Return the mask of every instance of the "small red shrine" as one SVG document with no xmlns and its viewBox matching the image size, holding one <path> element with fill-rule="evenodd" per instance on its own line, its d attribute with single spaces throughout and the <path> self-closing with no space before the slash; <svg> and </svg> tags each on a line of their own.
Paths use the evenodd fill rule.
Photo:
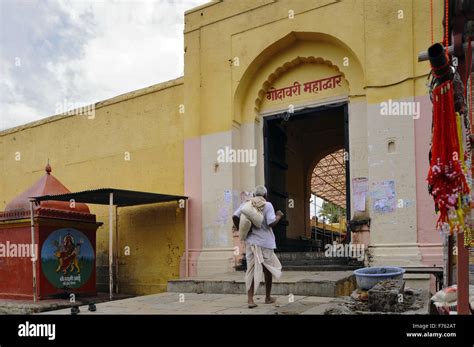
<svg viewBox="0 0 474 347">
<path fill-rule="evenodd" d="M 5 211 L 0 212 L 0 298 L 21 299 L 42 299 L 54 297 L 60 294 L 69 293 L 88 295 L 96 295 L 96 230 L 102 223 L 96 222 L 96 216 L 90 213 L 88 206 L 82 203 L 55 201 L 42 201 L 38 203 L 33 202 L 33 231 L 31 224 L 31 198 L 47 195 L 71 193 L 62 183 L 51 174 L 51 167 L 48 163 L 45 169 L 45 174 L 34 184 L 7 204 Z"/>
</svg>

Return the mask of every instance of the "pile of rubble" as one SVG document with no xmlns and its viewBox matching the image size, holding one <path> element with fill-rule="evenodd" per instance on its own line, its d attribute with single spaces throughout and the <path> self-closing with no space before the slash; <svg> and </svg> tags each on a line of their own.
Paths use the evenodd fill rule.
<svg viewBox="0 0 474 347">
<path fill-rule="evenodd" d="M 412 312 L 422 309 L 426 304 L 426 297 L 421 289 L 411 289 L 405 287 L 405 281 L 397 280 L 389 280 L 380 282 L 372 288 L 367 291 L 357 289 L 349 296 L 341 297 L 334 301 L 334 304 L 325 311 L 325 314 L 331 315 L 350 314 L 369 314 L 380 313 L 382 314 Z"/>
</svg>

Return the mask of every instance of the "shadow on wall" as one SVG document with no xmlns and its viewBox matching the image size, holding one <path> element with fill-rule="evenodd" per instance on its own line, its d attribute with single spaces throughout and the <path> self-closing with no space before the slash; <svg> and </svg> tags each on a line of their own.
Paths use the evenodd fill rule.
<svg viewBox="0 0 474 347">
<path fill-rule="evenodd" d="M 116 228 L 116 232 L 114 237 L 115 253 L 114 272 L 115 291 L 125 294 L 144 295 L 158 293 L 166 291 L 168 280 L 179 278 L 179 263 L 185 249 L 185 210 L 176 202 L 146 205 L 135 207 L 124 207 L 118 209 Z M 105 225 L 98 231 L 101 241 L 98 245 L 97 256 L 97 285 L 99 291 L 108 291 L 109 280 L 108 255 L 108 236 L 107 231 L 109 226 Z M 108 216 L 100 216 L 101 220 L 106 221 Z"/>
</svg>

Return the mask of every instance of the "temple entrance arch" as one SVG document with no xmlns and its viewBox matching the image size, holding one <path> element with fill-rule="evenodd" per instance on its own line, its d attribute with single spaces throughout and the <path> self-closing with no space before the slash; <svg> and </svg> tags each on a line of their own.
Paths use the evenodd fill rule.
<svg viewBox="0 0 474 347">
<path fill-rule="evenodd" d="M 256 149 L 258 158 L 256 167 L 239 167 L 235 169 L 236 177 L 235 183 L 239 190 L 245 192 L 251 191 L 255 185 L 264 184 L 269 188 L 271 203 L 286 213 L 286 218 L 275 230 L 279 251 L 312 250 L 309 246 L 312 235 L 310 203 L 311 195 L 311 170 L 323 156 L 341 148 L 349 149 L 349 130 L 348 117 L 349 101 L 357 100 L 350 110 L 358 115 L 363 112 L 360 102 L 364 97 L 364 74 L 358 58 L 351 49 L 337 39 L 328 35 L 315 33 L 304 35 L 294 33 L 288 37 L 293 39 L 278 44 L 275 50 L 266 54 L 266 50 L 248 66 L 236 87 L 234 98 L 234 118 L 233 141 L 238 147 Z M 328 143 L 339 138 L 336 148 L 331 147 Z M 350 65 L 343 65 L 346 60 L 351 61 Z M 311 135 L 312 129 L 316 135 Z"/>
<path fill-rule="evenodd" d="M 318 217 L 323 207 L 321 198 L 317 198 L 312 195 L 311 174 L 316 164 L 326 156 L 339 149 L 348 152 L 349 144 L 348 110 L 349 94 L 349 84 L 344 75 L 331 61 L 320 58 L 299 58 L 295 59 L 283 69 L 277 69 L 263 85 L 264 93 L 260 92 L 260 99 L 256 103 L 260 112 L 262 143 L 261 151 L 263 155 L 263 180 L 268 189 L 269 199 L 275 207 L 285 213 L 285 219 L 274 228 L 278 251 L 322 251 L 327 240 L 346 241 L 346 231 L 341 229 L 346 225 L 345 216 L 349 206 L 344 192 L 344 218 L 337 227 L 324 218 L 317 218 L 323 223 L 317 223 L 312 217 Z M 321 206 L 311 209 L 310 200 L 319 201 Z M 344 173 L 348 171 L 348 163 L 344 162 Z M 323 238 L 317 232 L 323 229 Z M 326 200 L 324 207 L 332 202 Z"/>
<path fill-rule="evenodd" d="M 263 117 L 264 179 L 268 192 L 268 198 L 273 204 L 276 210 L 281 209 L 285 214 L 285 219 L 274 228 L 278 251 L 321 251 L 326 243 L 334 241 L 347 242 L 345 226 L 347 216 L 350 216 L 349 163 L 347 154 L 349 149 L 348 102 L 340 102 L 299 110 L 290 115 L 285 112 Z M 312 210 L 311 199 L 337 206 L 344 212 L 337 224 L 318 216 L 319 224 L 311 217 L 320 213 L 322 206 Z M 335 183 L 337 187 L 330 188 L 325 185 L 334 183 L 329 181 L 339 175 L 339 182 Z M 319 180 L 315 178 L 315 169 L 320 169 L 316 173 L 320 175 Z M 317 198 L 313 196 L 315 192 L 321 194 Z M 345 178 L 340 179 L 341 172 Z"/>
</svg>

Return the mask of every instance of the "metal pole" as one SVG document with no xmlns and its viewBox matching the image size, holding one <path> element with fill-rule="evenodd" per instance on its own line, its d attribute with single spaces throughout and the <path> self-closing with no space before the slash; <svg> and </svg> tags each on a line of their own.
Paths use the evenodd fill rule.
<svg viewBox="0 0 474 347">
<path fill-rule="evenodd" d="M 343 243 L 351 243 L 351 234 L 347 228 L 348 223 L 351 219 L 351 195 L 350 160 L 350 146 L 349 111 L 349 107 L 347 103 L 344 106 L 344 130 L 345 154 L 345 159 L 344 163 L 346 187 L 345 186 L 346 200 L 346 211 L 345 215 L 346 225 L 346 236 Z"/>
<path fill-rule="evenodd" d="M 118 206 L 115 206 L 115 227 L 116 247 L 115 252 L 117 256 L 115 260 L 115 278 L 117 279 L 117 283 L 115 286 L 115 293 L 118 294 L 119 292 L 119 258 L 120 254 L 119 247 L 119 238 L 118 217 Z"/>
<path fill-rule="evenodd" d="M 324 242 L 325 244 L 328 240 L 327 239 L 325 225 L 325 218 L 324 216 L 322 221 L 323 225 L 323 236 Z"/>
<path fill-rule="evenodd" d="M 329 230 L 331 234 L 331 245 L 333 244 L 334 236 L 334 231 L 331 229 Z M 329 226 L 332 227 L 332 223 L 329 224 L 328 222 Z"/>
<path fill-rule="evenodd" d="M 313 194 L 314 198 L 314 210 L 315 208 L 314 213 L 315 218 L 316 216 L 315 221 L 316 223 L 317 214 L 317 205 L 316 198 L 317 198 L 315 194 Z"/>
<path fill-rule="evenodd" d="M 31 253 L 32 259 L 32 273 L 33 279 L 32 277 L 33 283 L 33 299 L 35 303 L 37 301 L 36 282 L 36 257 L 38 256 L 35 251 L 35 232 L 34 227 L 35 229 L 34 222 L 34 204 L 35 200 L 34 199 L 30 199 L 30 215 L 31 237 L 31 243 L 32 251 L 31 249 L 32 255 Z"/>
<path fill-rule="evenodd" d="M 317 211 L 316 196 L 317 195 L 313 194 L 314 200 L 314 209 L 315 231 L 314 235 L 316 242 L 318 238 L 318 231 L 317 233 L 318 228 L 317 217 Z M 322 245 L 324 241 L 322 241 L 321 244 Z"/>
<path fill-rule="evenodd" d="M 187 279 L 189 276 L 189 243 L 188 245 L 189 239 L 189 218 L 188 214 L 190 213 L 188 211 L 189 203 L 187 198 L 185 201 L 185 253 L 186 271 L 185 275 Z"/>
<path fill-rule="evenodd" d="M 427 51 L 423 51 L 418 54 L 418 62 L 425 61 L 429 60 L 428 52 Z M 449 54 L 453 54 L 454 50 L 454 48 L 451 44 L 451 46 L 448 46 L 448 52 Z M 468 47 L 468 43 L 466 42 L 462 44 L 463 50 L 466 50 Z M 474 41 L 472 41 L 472 47 L 474 50 Z"/>
<path fill-rule="evenodd" d="M 109 299 L 112 300 L 113 298 L 113 192 L 110 192 L 109 195 Z"/>
</svg>

